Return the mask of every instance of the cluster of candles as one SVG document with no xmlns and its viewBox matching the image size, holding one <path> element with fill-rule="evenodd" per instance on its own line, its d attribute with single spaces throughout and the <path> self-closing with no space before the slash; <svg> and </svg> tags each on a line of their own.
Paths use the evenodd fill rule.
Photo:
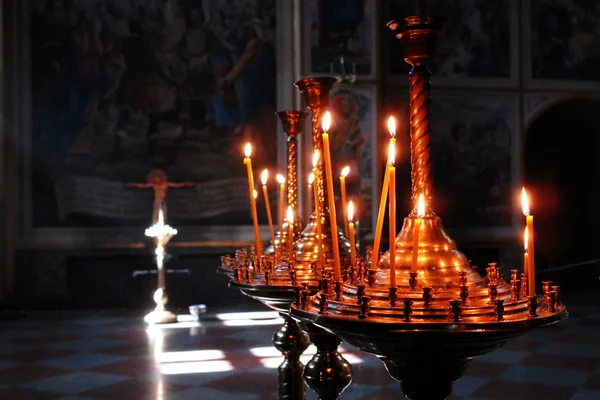
<svg viewBox="0 0 600 400">
<path fill-rule="evenodd" d="M 331 219 L 330 219 L 334 252 L 334 267 L 336 276 L 341 281 L 341 270 L 337 232 L 333 184 L 332 165 L 330 151 L 328 130 L 331 124 L 331 116 L 328 111 L 322 120 L 323 136 L 323 149 L 326 172 L 326 184 L 328 189 Z M 350 237 L 352 250 L 351 263 L 356 264 L 354 208 L 352 201 L 347 201 L 346 178 L 350 172 L 350 166 L 344 166 L 340 174 L 340 188 L 343 207 L 343 217 L 346 236 Z M 318 175 L 316 169 L 321 155 L 317 149 L 313 155 L 313 169 L 308 178 L 308 189 L 309 211 L 313 210 L 313 200 L 315 210 L 317 214 L 318 236 L 320 242 L 318 258 L 323 266 L 325 262 L 325 255 L 323 251 L 321 218 L 322 212 L 317 191 L 312 189 L 319 186 L 320 182 L 316 181 Z M 254 187 L 254 182 L 251 158 L 252 150 L 251 144 L 247 143 L 244 150 L 245 155 L 244 162 L 247 168 L 249 188 L 255 237 L 255 246 L 258 255 L 262 250 L 262 245 L 260 237 L 256 203 L 257 193 Z M 293 237 L 293 230 L 294 212 L 291 206 L 287 206 L 287 213 L 284 213 L 285 185 L 285 178 L 278 173 L 277 180 L 280 185 L 279 204 L 279 231 L 283 232 L 284 215 L 287 217 L 290 237 Z M 275 234 L 267 188 L 268 170 L 264 169 L 261 178 L 271 240 L 275 246 Z M 288 245 L 292 246 L 291 240 Z"/>
<path fill-rule="evenodd" d="M 394 240 L 397 234 L 396 223 L 396 177 L 395 171 L 396 137 L 396 123 L 394 117 L 390 117 L 387 122 L 390 136 L 388 158 L 386 165 L 371 256 L 371 264 L 373 268 L 377 265 L 386 206 L 389 197 L 389 215 L 390 258 L 390 287 L 396 288 L 396 261 Z M 328 195 L 334 264 L 334 275 L 337 282 L 342 280 L 337 228 L 332 168 L 328 131 L 331 124 L 331 114 L 326 112 L 322 121 L 323 154 L 325 167 L 325 175 Z M 528 277 L 528 291 L 530 296 L 535 295 L 535 274 L 533 217 L 530 212 L 527 191 L 522 188 L 522 207 L 526 220 L 524 239 L 524 272 Z M 323 251 L 321 217 L 322 213 L 316 188 L 320 185 L 316 168 L 321 154 L 316 150 L 313 155 L 313 169 L 308 178 L 308 189 L 309 211 L 313 209 L 312 203 L 314 199 L 318 235 L 319 261 L 325 266 L 325 256 Z M 353 201 L 347 202 L 346 179 L 351 169 L 347 166 L 342 169 L 340 176 L 340 188 L 342 199 L 345 234 L 351 240 L 351 264 L 356 265 L 354 210 Z M 251 161 L 251 144 L 247 143 L 245 149 L 245 162 L 247 169 L 257 254 L 262 253 L 262 248 L 259 233 L 256 206 L 257 193 L 254 189 L 253 175 Z M 416 217 L 414 222 L 411 272 L 416 273 L 419 261 L 418 255 L 420 230 L 426 209 L 424 198 L 420 193 L 416 206 Z M 267 189 L 268 172 L 265 168 L 261 176 L 272 244 L 275 245 L 275 237 Z M 278 173 L 277 180 L 280 185 L 279 218 L 279 230 L 283 232 L 285 178 Z M 294 210 L 288 205 L 286 217 L 289 222 L 290 238 L 293 238 Z M 293 240 L 290 240 L 290 254 Z"/>
</svg>

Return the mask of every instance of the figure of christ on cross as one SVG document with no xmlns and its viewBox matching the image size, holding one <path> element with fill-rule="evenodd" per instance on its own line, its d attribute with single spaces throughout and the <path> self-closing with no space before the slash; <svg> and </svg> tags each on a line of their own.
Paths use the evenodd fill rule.
<svg viewBox="0 0 600 400">
<path fill-rule="evenodd" d="M 154 193 L 153 214 L 152 223 L 157 225 L 160 208 L 161 210 L 162 207 L 163 217 L 166 222 L 167 214 L 166 196 L 169 188 L 175 188 L 192 187 L 196 184 L 193 182 L 169 182 L 165 174 L 162 170 L 156 169 L 150 172 L 147 177 L 147 183 L 127 183 L 125 186 L 143 189 L 153 189 Z"/>
</svg>

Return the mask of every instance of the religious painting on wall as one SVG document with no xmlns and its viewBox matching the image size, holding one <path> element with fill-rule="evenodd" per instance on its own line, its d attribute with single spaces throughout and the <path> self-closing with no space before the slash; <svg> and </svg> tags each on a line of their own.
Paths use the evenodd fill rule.
<svg viewBox="0 0 600 400">
<path fill-rule="evenodd" d="M 376 12 L 377 2 L 365 0 L 307 0 L 304 12 L 309 45 L 305 47 L 308 51 L 305 57 L 307 61 L 307 70 L 309 75 L 326 74 L 343 77 L 351 81 L 359 78 L 374 79 L 376 68 L 376 33 L 378 29 L 376 25 Z M 343 55 L 343 64 L 340 60 Z"/>
<path fill-rule="evenodd" d="M 432 153 L 435 195 L 435 210 L 442 218 L 446 228 L 465 228 L 482 231 L 488 228 L 506 228 L 508 233 L 512 227 L 518 211 L 515 207 L 515 194 L 517 189 L 519 152 L 518 117 L 519 113 L 518 98 L 514 95 L 477 95 L 476 94 L 435 94 L 432 103 Z"/>
<path fill-rule="evenodd" d="M 428 15 L 442 16 L 447 19 L 437 42 L 435 55 L 429 63 L 429 67 L 433 74 L 435 84 L 449 86 L 497 86 L 516 85 L 518 81 L 518 2 L 510 0 L 480 0 L 458 1 L 430 0 L 422 3 L 420 13 L 424 12 Z M 401 42 L 395 38 L 392 32 L 387 31 L 386 40 L 388 73 L 399 80 L 406 81 L 410 66 L 405 62 Z M 386 20 L 416 15 L 415 2 L 411 0 L 390 0 Z"/>
<path fill-rule="evenodd" d="M 150 220 L 156 176 L 162 176 L 170 220 L 176 226 L 251 225 L 243 151 L 246 141 L 253 144 L 252 156 L 256 177 L 262 167 L 276 165 L 276 116 L 275 0 L 269 0 L 89 0 L 85 1 L 53 0 L 28 0 L 31 58 L 31 107 L 29 121 L 31 227 L 35 228 L 136 226 Z M 141 184 L 149 190 L 125 187 L 130 182 Z M 188 187 L 177 188 L 179 182 L 190 182 Z"/>
<path fill-rule="evenodd" d="M 600 8 L 596 2 L 585 0 L 568 0 L 563 1 L 549 0 L 532 0 L 524 3 L 524 12 L 528 27 L 525 31 L 526 43 L 526 76 L 527 84 L 532 87 L 544 87 L 598 89 L 600 62 Z M 596 85 L 589 85 L 594 81 Z"/>
<path fill-rule="evenodd" d="M 356 219 L 360 225 L 360 232 L 364 234 L 372 231 L 373 206 L 373 190 L 377 180 L 374 176 L 375 166 L 376 129 L 377 103 L 374 86 L 360 85 L 337 85 L 330 94 L 329 110 L 332 117 L 332 123 L 329 131 L 331 151 L 333 176 L 339 177 L 345 167 L 349 167 L 349 173 L 345 179 L 348 199 L 353 201 Z M 343 221 L 342 217 L 343 213 L 338 180 L 336 194 L 339 201 L 337 207 L 339 220 Z"/>
</svg>

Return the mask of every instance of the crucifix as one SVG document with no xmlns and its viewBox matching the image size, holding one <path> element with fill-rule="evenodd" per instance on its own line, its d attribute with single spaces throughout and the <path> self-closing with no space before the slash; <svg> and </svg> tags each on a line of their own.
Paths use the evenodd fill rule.
<svg viewBox="0 0 600 400">
<path fill-rule="evenodd" d="M 192 187 L 196 184 L 192 182 L 169 182 L 165 174 L 162 170 L 156 169 L 150 172 L 147 177 L 147 183 L 127 183 L 126 186 L 143 189 L 153 189 L 154 193 L 153 213 L 152 222 L 154 224 L 158 223 L 159 210 L 162 209 L 163 217 L 166 221 L 167 215 L 167 209 L 166 200 L 167 190 L 170 188 L 175 188 Z"/>
</svg>

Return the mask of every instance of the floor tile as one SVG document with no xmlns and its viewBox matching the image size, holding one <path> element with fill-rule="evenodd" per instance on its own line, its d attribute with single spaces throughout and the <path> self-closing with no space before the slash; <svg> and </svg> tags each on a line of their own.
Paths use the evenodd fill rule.
<svg viewBox="0 0 600 400">
<path fill-rule="evenodd" d="M 491 378 L 481 378 L 468 376 L 464 376 L 453 384 L 453 394 L 459 396 L 467 396 L 472 394 L 478 389 L 491 381 Z"/>
<path fill-rule="evenodd" d="M 534 354 L 530 354 L 521 360 L 520 365 L 537 366 L 551 368 L 562 368 L 570 370 L 575 370 L 592 371 L 600 366 L 600 359 L 585 357 L 576 357 L 572 356 L 535 353 Z"/>
<path fill-rule="evenodd" d="M 169 397 L 169 400 L 199 400 L 197 399 L 207 400 L 260 400 L 262 396 L 258 394 L 240 393 L 233 393 L 229 391 L 224 391 L 209 387 L 194 387 L 177 393 Z"/>
<path fill-rule="evenodd" d="M 79 369 L 86 369 L 99 366 L 113 363 L 125 360 L 126 358 L 124 357 L 106 354 L 96 353 L 78 353 L 65 357 L 52 359 L 41 362 L 41 364 L 60 368 L 66 368 L 74 370 Z"/>
<path fill-rule="evenodd" d="M 540 353 L 550 354 L 571 356 L 582 357 L 587 357 L 600 358 L 600 346 L 583 345 L 570 343 L 562 343 L 554 341 L 553 342 L 547 343 L 536 351 Z"/>
<path fill-rule="evenodd" d="M 77 372 L 75 373 L 67 374 L 47 379 L 37 381 L 24 385 L 26 388 L 50 392 L 67 395 L 77 394 L 99 388 L 115 384 L 127 380 L 127 378 L 115 375 L 86 372 Z"/>
<path fill-rule="evenodd" d="M 600 390 L 590 390 L 582 389 L 584 390 L 580 390 L 571 397 L 570 400 L 595 400 L 600 399 Z"/>
<path fill-rule="evenodd" d="M 575 388 L 581 387 L 591 375 L 589 372 L 554 368 L 547 368 L 531 366 L 525 366 L 517 365 L 510 368 L 502 374 L 499 378 L 503 380 L 536 383 L 546 385 L 551 387 L 553 386 Z"/>
<path fill-rule="evenodd" d="M 170 399 L 176 394 L 190 387 L 187 386 L 167 383 L 161 380 L 154 384 L 150 384 L 146 381 L 132 380 L 128 380 L 81 393 L 81 395 L 96 399 L 110 400 L 117 399 L 128 399 L 135 400 L 139 399 L 143 400 L 148 399 Z"/>
<path fill-rule="evenodd" d="M 493 351 L 478 358 L 479 361 L 491 362 L 513 364 L 517 363 L 527 355 L 527 353 L 522 351 L 515 351 L 502 349 L 498 349 Z"/>
<path fill-rule="evenodd" d="M 70 373 L 71 371 L 65 369 L 50 367 L 39 365 L 20 365 L 1 371 L 0 376 L 0 383 L 15 385 L 19 385 L 43 379 L 50 378 L 60 375 Z"/>
<path fill-rule="evenodd" d="M 55 400 L 61 398 L 58 394 L 31 389 L 13 386 L 0 391 L 0 398 L 3 400 Z"/>
<path fill-rule="evenodd" d="M 491 381 L 474 392 L 472 396 L 490 400 L 550 400 L 569 400 L 577 390 L 570 388 L 542 385 L 537 383 L 525 382 L 516 382 L 499 379 Z"/>
</svg>

